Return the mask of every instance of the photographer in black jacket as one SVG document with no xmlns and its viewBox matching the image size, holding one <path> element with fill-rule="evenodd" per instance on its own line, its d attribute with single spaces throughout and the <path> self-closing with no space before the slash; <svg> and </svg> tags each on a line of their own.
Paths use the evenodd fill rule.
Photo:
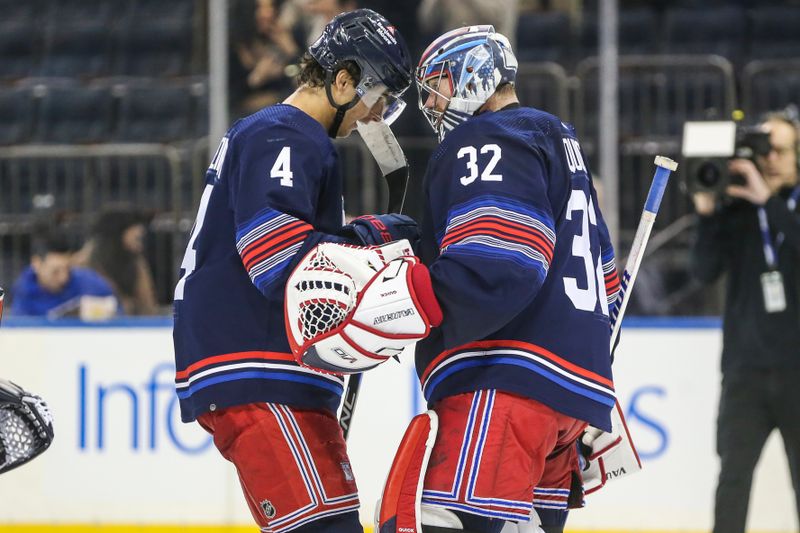
<svg viewBox="0 0 800 533">
<path fill-rule="evenodd" d="M 721 201 L 710 193 L 695 193 L 693 199 L 699 218 L 697 238 L 692 257 L 694 275 L 708 284 L 727 272 L 723 333 L 722 372 L 723 376 L 717 428 L 717 449 L 721 462 L 715 505 L 714 533 L 744 532 L 753 472 L 767 437 L 776 427 L 782 433 L 800 515 L 800 218 L 797 208 L 800 192 L 798 184 L 798 148 L 800 141 L 797 125 L 787 114 L 772 114 L 761 125 L 769 133 L 771 149 L 768 155 L 755 160 L 733 159 L 728 170 L 744 178 L 744 185 L 731 185 L 725 191 L 730 198 Z"/>
</svg>

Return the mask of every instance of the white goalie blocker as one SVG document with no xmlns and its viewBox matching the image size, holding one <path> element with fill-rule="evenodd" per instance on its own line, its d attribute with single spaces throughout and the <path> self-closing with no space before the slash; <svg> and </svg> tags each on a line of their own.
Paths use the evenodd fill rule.
<svg viewBox="0 0 800 533">
<path fill-rule="evenodd" d="M 401 353 L 404 347 L 427 336 L 431 327 L 441 323 L 441 311 L 434 297 L 427 268 L 413 255 L 408 241 L 403 240 L 376 247 L 363 247 L 324 242 L 310 251 L 300 262 L 287 280 L 285 304 L 285 324 L 292 352 L 299 363 L 325 372 L 348 374 L 366 371 Z"/>
</svg>

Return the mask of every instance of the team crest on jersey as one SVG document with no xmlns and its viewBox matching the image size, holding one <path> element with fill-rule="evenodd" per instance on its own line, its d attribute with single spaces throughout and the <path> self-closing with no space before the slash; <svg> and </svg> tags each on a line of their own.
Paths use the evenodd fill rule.
<svg viewBox="0 0 800 533">
<path fill-rule="evenodd" d="M 350 462 L 341 462 L 340 465 L 344 474 L 346 481 L 352 481 L 355 479 L 354 478 L 351 467 L 349 463 Z"/>
<path fill-rule="evenodd" d="M 271 519 L 275 517 L 277 513 L 276 509 L 269 500 L 264 500 L 259 503 L 262 511 L 267 519 Z"/>
</svg>

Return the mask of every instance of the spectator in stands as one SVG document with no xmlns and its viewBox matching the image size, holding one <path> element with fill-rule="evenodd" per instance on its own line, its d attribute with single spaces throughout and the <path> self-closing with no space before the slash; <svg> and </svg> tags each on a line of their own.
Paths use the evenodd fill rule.
<svg viewBox="0 0 800 533">
<path fill-rule="evenodd" d="M 716 495 L 714 533 L 744 533 L 754 468 L 769 434 L 776 428 L 781 432 L 787 454 L 799 513 L 800 506 L 800 387 L 800 253 L 800 215 L 797 210 L 800 187 L 798 183 L 798 126 L 790 116 L 777 114 L 768 117 L 762 126 L 770 133 L 771 152 L 755 161 L 736 159 L 729 164 L 730 172 L 743 176 L 745 184 L 728 186 L 727 195 L 735 201 L 722 201 L 708 193 L 696 193 L 693 198 L 699 220 L 697 237 L 692 256 L 692 273 L 704 282 L 710 283 L 727 271 L 726 298 L 723 321 L 722 384 L 717 431 L 717 449 L 721 462 Z"/>
<path fill-rule="evenodd" d="M 240 115 L 246 115 L 282 100 L 293 90 L 291 65 L 297 64 L 301 50 L 295 41 L 290 29 L 278 19 L 276 0 L 245 0 L 238 4 L 238 16 L 234 17 L 232 50 L 234 59 L 231 63 L 231 96 L 234 102 L 234 111 Z"/>
<path fill-rule="evenodd" d="M 11 292 L 12 299 L 11 313 L 16 315 L 55 318 L 71 315 L 77 315 L 85 319 L 105 319 L 117 313 L 117 301 L 109 284 L 98 274 L 90 269 L 72 267 L 71 260 L 73 250 L 66 236 L 57 231 L 35 238 L 30 266 L 20 275 Z"/>
<path fill-rule="evenodd" d="M 145 253 L 145 239 L 147 232 L 147 224 L 149 217 L 137 210 L 127 206 L 114 206 L 106 209 L 100 214 L 94 225 L 91 237 L 76 256 L 74 264 L 86 265 L 99 273 L 109 282 L 126 315 L 152 315 L 158 313 L 158 309 L 152 273 Z"/>
</svg>

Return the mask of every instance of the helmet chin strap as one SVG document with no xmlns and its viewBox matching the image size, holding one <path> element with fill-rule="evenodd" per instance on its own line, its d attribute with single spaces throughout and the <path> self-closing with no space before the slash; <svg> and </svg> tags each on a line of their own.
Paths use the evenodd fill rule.
<svg viewBox="0 0 800 533">
<path fill-rule="evenodd" d="M 333 71 L 327 71 L 325 85 L 327 97 L 331 106 L 335 108 L 337 111 L 333 121 L 328 130 L 328 134 L 330 138 L 336 138 L 339 129 L 341 125 L 346 112 L 357 104 L 359 100 L 359 96 L 357 94 L 350 102 L 341 105 L 336 103 L 332 94 Z"/>
</svg>

